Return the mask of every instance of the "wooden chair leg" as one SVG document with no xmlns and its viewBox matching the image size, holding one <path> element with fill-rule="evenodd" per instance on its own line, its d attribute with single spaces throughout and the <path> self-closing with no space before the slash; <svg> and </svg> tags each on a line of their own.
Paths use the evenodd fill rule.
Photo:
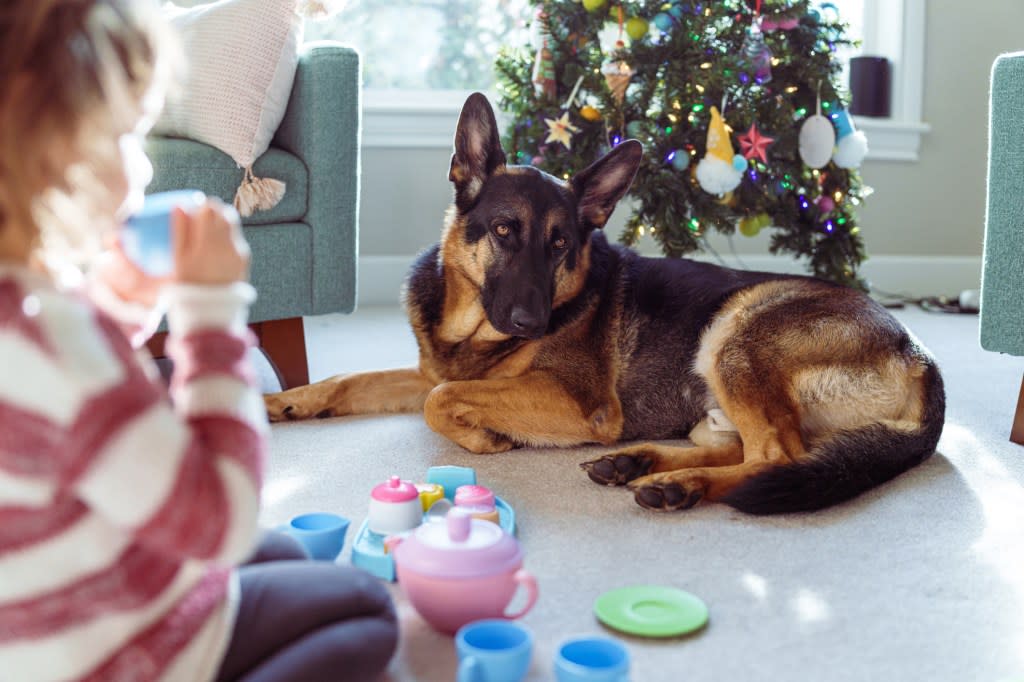
<svg viewBox="0 0 1024 682">
<path fill-rule="evenodd" d="M 285 319 L 253 323 L 249 325 L 257 338 L 259 347 L 270 362 L 280 382 L 283 390 L 309 384 L 308 366 L 302 317 Z M 165 346 L 167 334 L 162 332 L 153 336 L 146 344 L 153 358 L 166 357 Z"/>
<path fill-rule="evenodd" d="M 259 340 L 259 346 L 275 369 L 284 389 L 305 385 L 309 383 L 308 366 L 302 317 L 290 318 L 257 323 L 250 325 Z"/>
<path fill-rule="evenodd" d="M 1010 441 L 1024 446 L 1024 379 L 1022 379 L 1022 383 L 1010 436 Z"/>
<path fill-rule="evenodd" d="M 153 358 L 161 358 L 166 357 L 165 345 L 167 336 L 167 332 L 158 332 L 151 337 L 147 342 L 146 345 Z"/>
</svg>

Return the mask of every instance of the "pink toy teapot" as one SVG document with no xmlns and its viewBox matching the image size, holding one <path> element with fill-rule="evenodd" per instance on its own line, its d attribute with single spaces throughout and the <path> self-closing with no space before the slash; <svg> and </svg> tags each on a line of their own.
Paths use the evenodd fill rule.
<svg viewBox="0 0 1024 682">
<path fill-rule="evenodd" d="M 416 611 L 435 629 L 451 634 L 467 623 L 486 618 L 516 619 L 528 612 L 536 602 L 538 590 L 535 578 L 522 568 L 523 553 L 516 539 L 495 524 L 473 518 L 464 510 L 453 508 L 442 521 L 425 523 L 407 537 L 390 536 L 384 543 L 393 554 L 398 582 Z M 520 584 L 527 590 L 527 604 L 515 614 L 504 613 Z"/>
</svg>

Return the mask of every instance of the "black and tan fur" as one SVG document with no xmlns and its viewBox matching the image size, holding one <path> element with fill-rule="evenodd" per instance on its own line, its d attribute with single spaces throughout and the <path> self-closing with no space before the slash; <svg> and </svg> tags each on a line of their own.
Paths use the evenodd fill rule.
<svg viewBox="0 0 1024 682">
<path fill-rule="evenodd" d="M 809 278 L 737 271 L 695 261 L 643 257 L 607 242 L 601 230 L 635 175 L 642 153 L 639 142 L 627 141 L 565 183 L 530 167 L 507 166 L 491 107 L 481 94 L 468 99 L 459 122 L 450 173 L 456 194 L 439 244 L 420 256 L 408 277 L 404 300 L 420 349 L 419 367 L 342 376 L 265 397 L 272 420 L 422 410 L 430 427 L 475 453 L 494 453 L 520 446 L 557 446 L 690 437 L 698 447 L 687 448 L 653 444 L 633 445 L 581 465 L 595 482 L 630 486 L 641 506 L 662 510 L 686 509 L 702 499 L 722 501 L 753 514 L 816 509 L 848 499 L 916 465 L 933 453 L 944 423 L 944 393 L 939 371 L 927 351 L 884 309 L 859 292 Z M 739 432 L 712 431 L 706 414 L 720 408 Z"/>
</svg>

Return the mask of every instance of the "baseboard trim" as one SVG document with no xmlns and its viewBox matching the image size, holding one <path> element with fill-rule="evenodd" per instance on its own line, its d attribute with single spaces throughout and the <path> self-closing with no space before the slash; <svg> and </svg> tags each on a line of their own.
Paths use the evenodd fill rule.
<svg viewBox="0 0 1024 682">
<path fill-rule="evenodd" d="M 876 290 L 917 297 L 926 296 L 958 296 L 963 290 L 981 288 L 982 256 L 906 256 L 882 255 L 872 257 L 862 265 L 861 272 Z"/>
<path fill-rule="evenodd" d="M 357 305 L 364 306 L 399 305 L 401 288 L 405 278 L 416 256 L 373 255 L 375 256 L 360 256 L 358 264 L 358 278 Z"/>
<path fill-rule="evenodd" d="M 862 275 L 879 291 L 916 297 L 934 295 L 957 296 L 963 289 L 976 289 L 980 287 L 982 261 L 980 256 L 922 256 L 876 255 L 862 265 Z M 364 306 L 399 305 L 401 285 L 416 255 L 366 255 L 359 258 L 359 273 L 358 304 Z M 803 264 L 790 259 L 765 255 L 741 255 L 742 264 L 730 256 L 723 256 L 726 265 L 754 270 L 803 274 Z M 700 260 L 711 260 L 710 256 L 702 256 Z"/>
</svg>

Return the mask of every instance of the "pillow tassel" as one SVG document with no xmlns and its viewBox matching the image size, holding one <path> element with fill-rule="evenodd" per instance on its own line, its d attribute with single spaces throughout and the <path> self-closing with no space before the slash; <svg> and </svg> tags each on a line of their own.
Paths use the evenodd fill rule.
<svg viewBox="0 0 1024 682">
<path fill-rule="evenodd" d="M 241 216 L 247 217 L 258 211 L 269 210 L 278 204 L 283 197 L 286 189 L 286 184 L 279 180 L 271 178 L 259 178 L 254 175 L 251 165 L 245 168 L 245 175 L 236 193 L 233 204 Z"/>
<path fill-rule="evenodd" d="M 309 19 L 323 19 L 328 18 L 340 12 L 343 8 L 345 4 L 345 0 L 299 0 L 296 10 L 302 16 Z"/>
</svg>

